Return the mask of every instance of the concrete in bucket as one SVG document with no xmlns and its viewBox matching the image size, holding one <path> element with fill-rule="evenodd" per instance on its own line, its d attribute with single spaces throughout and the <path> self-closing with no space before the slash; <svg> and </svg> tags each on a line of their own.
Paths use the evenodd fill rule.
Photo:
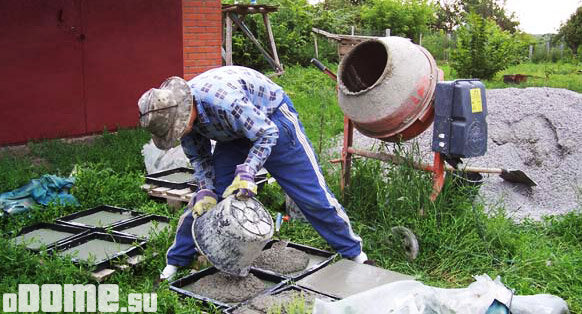
<svg viewBox="0 0 582 314">
<path fill-rule="evenodd" d="M 237 199 L 233 194 L 220 202 L 212 209 L 195 219 L 192 228 L 192 234 L 196 245 L 200 253 L 204 254 L 215 267 L 221 271 L 237 276 L 247 276 L 252 264 L 267 243 L 273 237 L 274 224 L 270 215 L 259 201 L 253 198 L 242 200 Z"/>
<path fill-rule="evenodd" d="M 435 60 L 428 51 L 405 38 L 397 37 L 385 37 L 362 42 L 354 47 L 341 61 L 338 70 L 339 98 L 339 104 L 344 114 L 352 120 L 356 128 L 364 135 L 390 142 L 414 138 L 428 128 L 434 119 L 433 99 L 437 80 L 443 79 L 443 72 L 437 68 Z"/>
</svg>

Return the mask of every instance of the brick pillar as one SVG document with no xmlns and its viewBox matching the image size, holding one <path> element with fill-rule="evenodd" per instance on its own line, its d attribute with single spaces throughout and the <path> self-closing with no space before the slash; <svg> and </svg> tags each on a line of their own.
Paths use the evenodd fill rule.
<svg viewBox="0 0 582 314">
<path fill-rule="evenodd" d="M 183 14 L 183 42 L 184 64 L 184 78 L 188 80 L 200 73 L 212 68 L 218 67 L 222 65 L 221 53 L 222 37 L 221 0 L 182 0 Z"/>
</svg>

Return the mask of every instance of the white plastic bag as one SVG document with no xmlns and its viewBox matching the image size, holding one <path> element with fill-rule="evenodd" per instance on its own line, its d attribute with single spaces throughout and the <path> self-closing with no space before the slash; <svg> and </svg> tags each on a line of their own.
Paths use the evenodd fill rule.
<svg viewBox="0 0 582 314">
<path fill-rule="evenodd" d="M 569 312 L 567 304 L 562 298 L 552 295 L 546 294 L 537 294 L 539 295 L 519 296 L 514 296 L 510 309 L 512 314 L 568 314 Z"/>
<path fill-rule="evenodd" d="M 144 161 L 146 168 L 148 174 L 181 167 L 191 167 L 189 161 L 180 145 L 167 150 L 161 150 L 156 147 L 151 139 L 150 142 L 144 145 L 142 149 L 142 154 L 144 157 Z"/>
<path fill-rule="evenodd" d="M 398 281 L 371 289 L 332 303 L 316 300 L 314 304 L 313 314 L 349 313 L 351 314 L 366 313 L 416 314 L 475 313 L 484 314 L 495 299 L 509 306 L 512 302 L 512 292 L 502 284 L 498 276 L 494 281 L 487 275 L 475 276 L 476 281 L 471 284 L 466 288 L 454 289 L 437 288 L 425 285 L 417 281 Z M 547 314 L 564 314 L 569 313 L 564 301 L 556 296 L 546 299 L 554 303 L 548 303 L 544 298 L 530 298 L 535 296 L 529 298 L 517 300 L 519 311 L 513 313 L 526 314 L 534 313 Z"/>
</svg>

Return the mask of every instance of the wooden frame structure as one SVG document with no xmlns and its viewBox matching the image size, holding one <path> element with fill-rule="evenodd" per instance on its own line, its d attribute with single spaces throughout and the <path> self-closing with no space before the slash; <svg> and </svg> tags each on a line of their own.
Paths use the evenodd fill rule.
<svg viewBox="0 0 582 314">
<path fill-rule="evenodd" d="M 222 5 L 223 18 L 225 26 L 225 41 L 223 51 L 223 58 L 226 65 L 233 65 L 232 54 L 232 34 L 235 26 L 239 28 L 247 38 L 252 41 L 275 71 L 278 76 L 284 72 L 283 66 L 280 63 L 268 14 L 278 10 L 277 6 L 259 5 L 247 5 L 238 4 L 234 5 Z M 252 33 L 244 22 L 244 18 L 250 14 L 262 14 L 264 23 L 267 33 L 269 42 L 270 50 L 264 48 L 256 37 Z"/>
<path fill-rule="evenodd" d="M 312 28 L 312 32 L 323 36 L 329 39 L 337 41 L 339 43 L 338 48 L 338 54 L 341 60 L 355 45 L 367 40 L 379 38 L 380 37 L 371 36 L 349 35 L 335 34 L 316 28 Z"/>
</svg>

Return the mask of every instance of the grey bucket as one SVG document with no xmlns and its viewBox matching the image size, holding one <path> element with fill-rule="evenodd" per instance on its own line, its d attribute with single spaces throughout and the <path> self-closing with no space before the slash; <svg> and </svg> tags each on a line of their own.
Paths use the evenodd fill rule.
<svg viewBox="0 0 582 314">
<path fill-rule="evenodd" d="M 251 265 L 260 254 L 265 245 L 273 236 L 274 226 L 272 218 L 260 202 L 253 198 L 245 200 L 239 200 L 232 195 L 220 202 L 215 207 L 196 219 L 192 226 L 192 234 L 199 252 L 206 256 L 211 263 L 219 270 L 237 276 L 247 276 Z"/>
</svg>

